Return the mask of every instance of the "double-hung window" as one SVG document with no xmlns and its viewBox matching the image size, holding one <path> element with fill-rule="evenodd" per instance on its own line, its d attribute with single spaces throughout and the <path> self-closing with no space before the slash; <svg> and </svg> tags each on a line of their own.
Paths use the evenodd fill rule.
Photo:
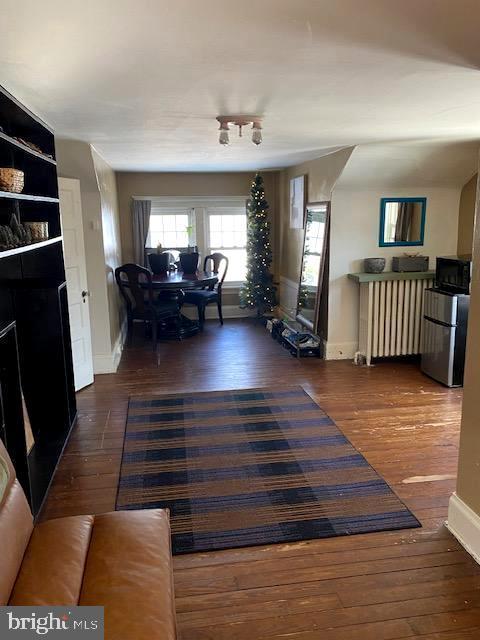
<svg viewBox="0 0 480 640">
<path fill-rule="evenodd" d="M 161 206 L 152 202 L 149 230 L 146 246 L 155 248 L 160 244 L 164 249 L 179 247 L 186 247 L 195 245 L 195 222 L 194 209 L 190 208 L 170 206 Z"/>
<path fill-rule="evenodd" d="M 247 256 L 246 248 L 247 238 L 246 206 L 233 206 L 231 207 L 208 207 L 206 213 L 208 253 L 220 252 L 229 258 L 229 265 L 225 282 L 241 282 L 245 281 Z"/>
<path fill-rule="evenodd" d="M 238 197 L 201 197 L 166 197 L 152 198 L 149 232 L 146 243 L 146 248 L 155 248 L 160 244 L 165 249 L 181 248 L 197 246 L 201 257 L 201 269 L 205 256 L 218 251 L 228 257 L 229 265 L 225 280 L 232 287 L 245 281 L 247 256 L 246 248 L 247 232 L 246 198 Z"/>
</svg>

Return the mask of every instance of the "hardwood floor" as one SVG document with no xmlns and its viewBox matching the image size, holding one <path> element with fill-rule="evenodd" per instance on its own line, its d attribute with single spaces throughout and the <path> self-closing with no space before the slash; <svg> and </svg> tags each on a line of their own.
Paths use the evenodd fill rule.
<svg viewBox="0 0 480 640">
<path fill-rule="evenodd" d="M 383 363 L 371 368 L 357 368 L 349 361 L 325 362 L 314 359 L 295 360 L 266 334 L 266 330 L 248 321 L 228 320 L 223 328 L 209 321 L 203 334 L 184 341 L 159 344 L 158 355 L 152 353 L 150 344 L 126 348 L 118 374 L 97 376 L 94 385 L 78 394 L 79 420 L 58 470 L 43 513 L 44 518 L 114 509 L 128 396 L 135 393 L 196 391 L 282 385 L 292 383 L 303 385 L 422 522 L 423 528 L 181 556 L 174 559 L 179 631 L 183 640 L 252 640 L 280 638 L 291 640 L 387 640 L 399 638 L 420 638 L 424 640 L 471 640 L 480 638 L 480 569 L 444 527 L 449 496 L 455 489 L 461 398 L 461 391 L 446 389 L 423 376 L 414 363 Z"/>
</svg>

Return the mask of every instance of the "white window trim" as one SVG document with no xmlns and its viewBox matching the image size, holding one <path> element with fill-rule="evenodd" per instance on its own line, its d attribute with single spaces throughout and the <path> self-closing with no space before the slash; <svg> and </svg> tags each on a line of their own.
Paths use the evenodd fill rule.
<svg viewBox="0 0 480 640">
<path fill-rule="evenodd" d="M 171 196 L 132 196 L 132 200 L 149 200 L 157 206 L 175 206 L 187 208 L 197 208 L 220 207 L 245 206 L 249 196 L 243 195 L 238 196 L 221 196 L 217 197 L 203 196 L 187 196 L 183 197 Z"/>
</svg>

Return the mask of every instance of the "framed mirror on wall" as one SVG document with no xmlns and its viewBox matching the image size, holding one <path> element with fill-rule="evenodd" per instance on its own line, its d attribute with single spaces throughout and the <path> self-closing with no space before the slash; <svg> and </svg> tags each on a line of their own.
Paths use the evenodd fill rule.
<svg viewBox="0 0 480 640">
<path fill-rule="evenodd" d="M 380 224 L 379 247 L 398 246 L 422 246 L 424 243 L 425 221 L 426 215 L 426 197 L 409 197 L 407 198 L 382 198 L 380 206 Z"/>
<path fill-rule="evenodd" d="M 319 202 L 307 204 L 305 229 L 296 316 L 297 321 L 317 334 L 320 314 L 320 304 L 327 261 L 330 214 L 330 202 Z"/>
</svg>

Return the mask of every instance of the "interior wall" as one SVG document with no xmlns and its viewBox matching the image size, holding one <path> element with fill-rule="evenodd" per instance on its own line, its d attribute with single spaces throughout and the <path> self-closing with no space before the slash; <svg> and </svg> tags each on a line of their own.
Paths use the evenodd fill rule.
<svg viewBox="0 0 480 640">
<path fill-rule="evenodd" d="M 287 168 L 280 173 L 278 183 L 279 211 L 279 223 L 278 252 L 281 257 L 278 271 L 280 279 L 280 302 L 282 310 L 290 315 L 294 315 L 296 310 L 296 299 L 300 274 L 301 262 L 303 247 L 304 229 L 290 229 L 290 180 L 300 175 L 307 175 L 307 202 L 331 201 L 332 190 L 339 176 L 342 172 L 354 148 L 350 147 L 330 154 L 317 159 Z"/>
<path fill-rule="evenodd" d="M 472 254 L 474 228 L 475 204 L 478 174 L 475 174 L 463 187 L 461 193 L 459 209 L 458 232 L 458 242 L 457 249 L 458 255 L 468 254 Z"/>
<path fill-rule="evenodd" d="M 114 310 L 115 303 L 110 304 L 112 291 L 109 295 L 107 273 L 112 267 L 114 260 L 113 256 L 120 252 L 120 247 L 118 242 L 108 229 L 111 220 L 115 218 L 113 202 L 115 198 L 113 194 L 114 181 L 113 174 L 107 171 L 108 166 L 92 149 L 88 143 L 72 140 L 56 139 L 56 152 L 59 177 L 76 178 L 80 180 L 84 238 L 88 287 L 90 292 L 90 317 L 92 341 L 92 349 L 95 373 L 104 373 L 114 371 L 119 358 L 119 353 L 113 354 L 114 345 L 118 343 L 119 326 L 118 315 Z M 104 242 L 103 214 L 108 228 L 105 232 L 109 246 L 107 259 Z M 97 169 L 102 177 L 100 182 L 97 177 Z M 113 329 L 111 325 L 111 313 L 113 318 Z M 100 183 L 103 185 L 101 194 Z"/>
<path fill-rule="evenodd" d="M 122 264 L 122 255 L 120 231 L 120 219 L 115 172 L 96 151 L 92 148 L 92 153 L 96 174 L 98 187 L 100 192 L 104 257 L 110 327 L 111 349 L 115 350 L 121 337 L 125 313 L 114 274 L 116 268 Z"/>
<path fill-rule="evenodd" d="M 121 235 L 124 261 L 133 261 L 133 243 L 131 213 L 131 200 L 133 196 L 240 196 L 248 197 L 252 180 L 254 176 L 253 172 L 219 173 L 156 173 L 116 172 L 119 203 Z M 272 243 L 275 247 L 275 240 L 277 212 L 277 172 L 265 172 L 261 174 L 264 178 L 265 194 L 270 206 L 270 213 L 272 225 Z M 276 268 L 277 255 L 275 255 L 274 272 Z"/>
<path fill-rule="evenodd" d="M 457 244 L 458 213 L 460 194 L 460 188 L 430 188 L 412 186 L 392 189 L 346 190 L 335 188 L 332 199 L 329 310 L 329 325 L 327 357 L 332 359 L 353 357 L 358 348 L 359 285 L 348 278 L 347 273 L 363 272 L 363 259 L 367 257 L 384 257 L 387 261 L 385 271 L 390 271 L 392 257 L 410 253 L 420 253 L 430 257 L 430 267 L 434 268 L 435 256 L 455 253 Z M 414 247 L 379 247 L 380 198 L 393 196 L 404 197 L 422 196 L 427 198 L 426 213 L 425 240 L 424 246 Z"/>
<path fill-rule="evenodd" d="M 480 352 L 480 225 L 476 225 L 474 232 L 473 255 L 474 255 L 471 294 L 469 314 L 464 387 L 457 484 L 457 495 L 476 515 L 477 522 L 472 521 L 472 531 L 476 538 L 475 551 L 479 551 L 480 502 L 480 440 L 479 407 L 480 381 L 480 360 L 478 356 Z M 477 199 L 477 212 L 479 209 L 479 204 Z"/>
</svg>

